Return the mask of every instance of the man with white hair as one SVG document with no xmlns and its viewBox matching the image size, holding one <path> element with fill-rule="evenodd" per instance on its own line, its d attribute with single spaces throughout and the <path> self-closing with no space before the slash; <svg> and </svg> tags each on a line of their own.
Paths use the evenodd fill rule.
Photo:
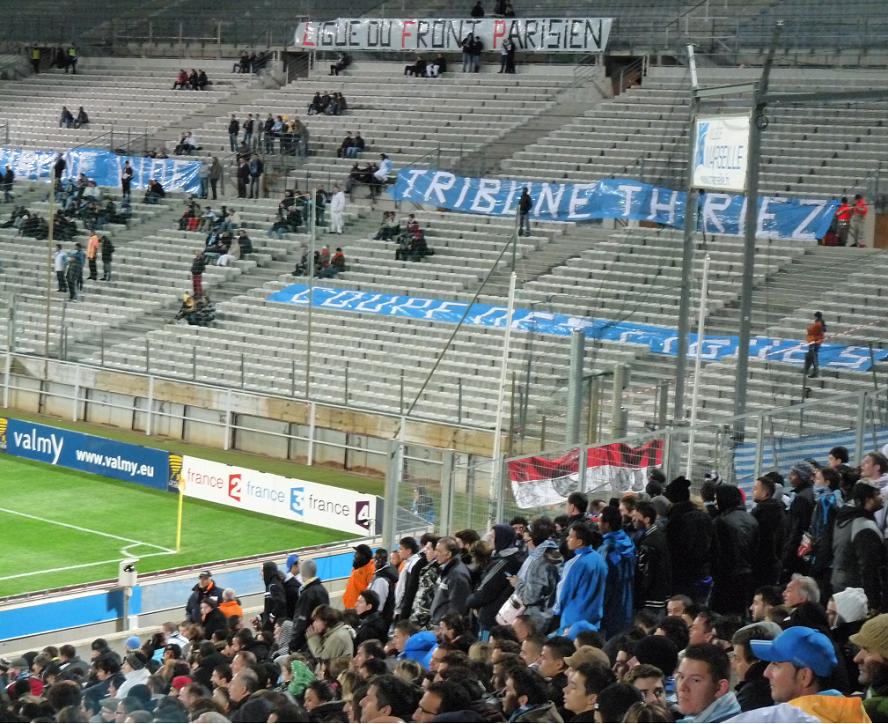
<svg viewBox="0 0 888 724">
<path fill-rule="evenodd" d="M 792 578 L 786 586 L 783 595 L 784 605 L 791 610 L 806 602 L 819 603 L 820 597 L 819 587 L 816 581 L 811 577 L 794 574 Z"/>
<path fill-rule="evenodd" d="M 329 595 L 317 575 L 317 563 L 313 560 L 306 560 L 301 562 L 300 568 L 303 581 L 295 607 L 293 617 L 293 632 L 290 644 L 290 651 L 298 651 L 306 649 L 307 645 L 306 631 L 311 623 L 312 612 L 320 605 L 329 605 Z"/>
</svg>

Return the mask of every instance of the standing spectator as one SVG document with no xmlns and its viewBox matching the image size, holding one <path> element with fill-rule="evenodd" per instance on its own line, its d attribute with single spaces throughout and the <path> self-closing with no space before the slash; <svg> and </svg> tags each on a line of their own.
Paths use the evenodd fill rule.
<svg viewBox="0 0 888 724">
<path fill-rule="evenodd" d="M 249 198 L 254 198 L 258 199 L 260 196 L 260 183 L 261 177 L 264 172 L 264 165 L 261 159 L 257 156 L 253 156 L 249 163 L 250 184 L 249 193 Z"/>
<path fill-rule="evenodd" d="M 423 570 L 428 565 L 429 561 L 423 549 L 434 537 L 431 533 L 424 533 L 419 542 L 411 537 L 402 538 L 399 543 L 399 549 L 402 560 L 407 560 L 401 572 L 404 577 L 403 588 L 403 594 L 397 602 L 395 619 L 399 620 L 409 618 L 419 585 L 420 577 Z"/>
<path fill-rule="evenodd" d="M 730 689 L 730 665 L 728 657 L 721 649 L 712 644 L 690 645 L 685 651 L 675 676 L 679 711 L 685 716 L 680 722 L 723 722 L 740 713 L 741 709 L 736 696 Z"/>
<path fill-rule="evenodd" d="M 375 573 L 375 567 L 372 549 L 366 544 L 360 544 L 354 547 L 354 554 L 351 571 L 342 600 L 344 608 L 349 609 L 354 608 L 358 595 L 369 587 Z"/>
<path fill-rule="evenodd" d="M 523 187 L 518 207 L 519 217 L 519 227 L 518 236 L 531 236 L 529 220 L 529 215 L 532 208 L 533 202 L 527 187 Z"/>
<path fill-rule="evenodd" d="M 444 537 L 439 540 L 436 546 L 436 557 L 441 569 L 434 597 L 429 611 L 431 624 L 436 625 L 449 613 L 457 613 L 464 616 L 468 609 L 467 602 L 472 589 L 469 572 L 460 557 L 460 544 L 454 537 Z"/>
<path fill-rule="evenodd" d="M 473 66 L 472 53 L 474 42 L 474 33 L 470 32 L 461 42 L 461 46 L 463 59 L 463 63 L 462 68 L 463 72 L 470 72 Z"/>
<path fill-rule="evenodd" d="M 481 0 L 477 0 L 476 4 L 473 7 L 470 12 L 470 16 L 473 18 L 483 18 L 485 13 L 482 4 Z"/>
<path fill-rule="evenodd" d="M 292 618 L 293 624 L 293 630 L 290 645 L 290 651 L 301 651 L 307 646 L 306 634 L 311 622 L 311 615 L 317 607 L 329 605 L 329 595 L 317 575 L 317 563 L 313 560 L 307 560 L 301 563 L 302 583 Z"/>
<path fill-rule="evenodd" d="M 842 197 L 840 204 L 835 213 L 837 225 L 836 232 L 839 246 L 846 246 L 849 233 L 851 219 L 854 212 L 853 208 L 849 203 L 847 197 Z"/>
<path fill-rule="evenodd" d="M 715 554 L 713 562 L 713 584 L 712 607 L 723 614 L 733 613 L 742 616 L 746 610 L 747 603 L 752 597 L 754 589 L 752 574 L 753 561 L 758 549 L 758 522 L 746 509 L 739 488 L 723 484 L 716 487 L 716 501 L 719 515 L 714 519 L 715 541 Z"/>
<path fill-rule="evenodd" d="M 86 256 L 89 268 L 89 280 L 98 280 L 97 263 L 99 250 L 100 240 L 97 232 L 94 231 L 91 235 L 88 240 Z"/>
<path fill-rule="evenodd" d="M 41 55 L 41 51 L 39 47 L 35 45 L 36 46 L 32 46 L 30 54 L 30 60 L 34 74 L 39 74 Z"/>
<path fill-rule="evenodd" d="M 666 602 L 672 590 L 672 568 L 666 532 L 656 523 L 657 513 L 651 502 L 643 501 L 638 503 L 632 515 L 634 524 L 642 533 L 637 543 L 637 558 L 635 604 L 637 608 L 653 615 L 658 621 L 666 615 Z"/>
<path fill-rule="evenodd" d="M 345 194 L 338 184 L 333 185 L 333 193 L 330 204 L 331 218 L 331 229 L 332 233 L 343 234 L 343 223 L 346 204 L 346 199 Z"/>
<path fill-rule="evenodd" d="M 249 147 L 252 147 L 252 140 L 254 135 L 255 121 L 252 114 L 248 112 L 247 118 L 243 124 L 243 143 Z"/>
<path fill-rule="evenodd" d="M 756 504 L 751 513 L 758 523 L 759 534 L 757 551 L 753 559 L 753 583 L 756 588 L 776 585 L 780 577 L 782 556 L 785 543 L 786 512 L 782 501 L 775 499 L 775 481 L 769 473 L 756 480 L 753 486 L 753 499 Z"/>
<path fill-rule="evenodd" d="M 513 589 L 509 579 L 517 574 L 522 565 L 515 542 L 515 533 L 511 526 L 498 524 L 493 527 L 494 552 L 488 564 L 482 573 L 479 585 L 468 598 L 467 604 L 470 609 L 476 609 L 480 630 L 479 634 L 482 641 L 487 640 L 490 630 L 496 623 L 497 613 L 512 593 Z"/>
<path fill-rule="evenodd" d="M 134 174 L 134 171 L 129 160 L 126 160 L 123 168 L 121 172 L 121 177 L 122 199 L 129 201 L 131 198 L 131 185 Z"/>
<path fill-rule="evenodd" d="M 634 613 L 633 594 L 635 584 L 636 564 L 635 547 L 632 541 L 622 527 L 622 517 L 617 507 L 607 505 L 600 513 L 599 528 L 603 536 L 603 543 L 597 550 L 607 563 L 607 576 L 605 590 L 604 613 L 601 626 L 602 634 L 609 639 L 631 628 Z"/>
<path fill-rule="evenodd" d="M 517 574 L 509 579 L 509 583 L 514 587 L 516 595 L 525 607 L 525 613 L 539 630 L 543 630 L 548 622 L 559 578 L 559 569 L 562 559 L 558 544 L 553 538 L 554 526 L 548 517 L 542 516 L 532 521 L 526 534 L 529 539 L 527 546 L 528 554 Z"/>
<path fill-rule="evenodd" d="M 200 607 L 200 602 L 208 597 L 216 601 L 217 606 L 221 601 L 221 591 L 214 582 L 210 571 L 206 570 L 200 572 L 198 582 L 192 589 L 192 592 L 186 605 L 186 619 L 192 623 L 197 623 L 201 620 Z"/>
<path fill-rule="evenodd" d="M 666 531 L 671 560 L 675 562 L 673 569 L 673 592 L 686 595 L 699 605 L 705 605 L 708 600 L 712 585 L 711 570 L 711 558 L 714 541 L 714 531 L 711 516 L 690 500 L 690 481 L 683 477 L 678 477 L 667 485 L 664 494 L 672 504 L 669 515 Z"/>
<path fill-rule="evenodd" d="M 236 153 L 238 144 L 237 143 L 238 136 L 240 129 L 240 124 L 235 115 L 236 114 L 232 114 L 228 127 L 229 140 L 230 144 L 230 150 Z"/>
<path fill-rule="evenodd" d="M 241 159 L 237 171 L 237 178 L 238 198 L 246 198 L 247 194 L 248 183 L 250 178 L 250 168 L 245 159 Z"/>
<path fill-rule="evenodd" d="M 78 51 L 73 43 L 69 45 L 67 52 L 67 64 L 65 68 L 66 75 L 70 66 L 72 74 L 76 74 L 76 68 L 78 60 Z"/>
<path fill-rule="evenodd" d="M 398 579 L 398 571 L 394 564 L 389 562 L 388 552 L 383 548 L 378 548 L 374 555 L 375 572 L 368 589 L 376 593 L 378 600 L 375 609 L 380 615 L 385 624 L 386 633 L 391 624 L 394 614 L 395 590 Z M 385 641 L 385 635 L 381 638 Z"/>
<path fill-rule="evenodd" d="M 14 185 L 15 175 L 13 171 L 8 164 L 5 169 L 5 173 L 2 178 L 2 185 L 4 197 L 4 201 L 8 203 L 12 202 L 13 198 L 12 190 Z"/>
<path fill-rule="evenodd" d="M 55 181 L 58 183 L 62 178 L 66 169 L 67 165 L 66 161 L 63 154 L 59 153 L 54 164 L 53 170 L 54 176 Z"/>
<path fill-rule="evenodd" d="M 286 596 L 283 577 L 276 563 L 272 561 L 265 561 L 262 566 L 261 574 L 265 589 L 263 612 L 258 620 L 262 628 L 271 630 L 276 623 L 286 619 L 287 607 Z"/>
<path fill-rule="evenodd" d="M 814 507 L 813 475 L 814 471 L 812 466 L 806 462 L 801 462 L 792 467 L 789 476 L 789 482 L 793 488 L 792 499 L 789 508 L 787 524 L 787 535 L 783 558 L 783 580 L 788 580 L 791 574 L 797 572 L 805 572 L 804 562 L 797 556 L 803 533 L 809 528 Z"/>
<path fill-rule="evenodd" d="M 284 586 L 287 605 L 287 618 L 293 621 L 297 602 L 298 602 L 300 589 L 302 585 L 302 580 L 299 574 L 300 563 L 298 554 L 294 553 L 289 555 L 286 561 L 285 568 Z"/>
<path fill-rule="evenodd" d="M 476 73 L 480 72 L 480 60 L 483 47 L 483 41 L 479 35 L 474 35 L 470 47 L 472 71 Z"/>
<path fill-rule="evenodd" d="M 599 630 L 602 621 L 605 587 L 608 571 L 607 565 L 601 555 L 592 548 L 596 535 L 586 523 L 577 522 L 569 527 L 566 541 L 568 549 L 573 553 L 573 557 L 565 563 L 553 611 L 559 618 L 558 635 L 565 635 L 577 621 L 586 621 L 592 630 Z"/>
<path fill-rule="evenodd" d="M 814 312 L 814 321 L 807 327 L 806 334 L 806 338 L 808 346 L 804 362 L 804 374 L 811 378 L 816 378 L 819 374 L 819 350 L 824 340 L 824 336 L 827 328 L 821 311 Z"/>
<path fill-rule="evenodd" d="M 203 296 L 202 277 L 206 265 L 203 250 L 197 250 L 192 261 L 191 270 L 193 289 L 193 295 L 196 300 Z"/>
<path fill-rule="evenodd" d="M 217 200 L 217 185 L 222 176 L 223 169 L 219 160 L 216 156 L 212 156 L 212 161 L 210 166 L 209 175 L 210 186 L 212 191 L 212 196 L 213 200 Z"/>
<path fill-rule="evenodd" d="M 850 226 L 850 232 L 853 242 L 850 246 L 859 247 L 865 246 L 863 239 L 865 232 L 865 222 L 868 211 L 868 206 L 865 200 L 861 194 L 856 194 L 854 198 L 853 211 Z"/>
<path fill-rule="evenodd" d="M 504 47 L 506 48 L 506 64 L 505 73 L 510 74 L 515 74 L 515 56 L 516 46 L 514 42 L 508 37 L 504 43 Z"/>
<path fill-rule="evenodd" d="M 874 513 L 881 508 L 881 499 L 877 488 L 864 482 L 858 482 L 853 488 L 849 502 L 838 511 L 833 536 L 833 559 L 831 583 L 833 593 L 839 593 L 847 588 L 863 588 L 867 597 L 870 610 L 879 611 L 883 605 L 883 592 L 881 582 L 881 574 L 884 569 L 885 557 L 882 532 L 875 522 Z"/>
<path fill-rule="evenodd" d="M 57 280 L 57 292 L 66 292 L 67 290 L 65 275 L 67 260 L 67 254 L 63 250 L 61 244 L 56 244 L 56 249 L 53 260 L 53 268 L 56 274 Z"/>
</svg>

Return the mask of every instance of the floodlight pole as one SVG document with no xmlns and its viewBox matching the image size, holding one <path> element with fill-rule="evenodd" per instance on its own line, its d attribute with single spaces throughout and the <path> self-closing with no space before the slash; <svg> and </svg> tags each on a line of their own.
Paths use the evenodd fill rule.
<svg viewBox="0 0 888 724">
<path fill-rule="evenodd" d="M 767 124 L 764 117 L 770 74 L 777 46 L 783 27 L 783 20 L 775 24 L 768 53 L 763 66 L 760 80 L 756 86 L 753 95 L 746 174 L 746 203 L 744 227 L 744 246 L 740 303 L 739 338 L 737 353 L 734 411 L 734 440 L 738 443 L 743 441 L 745 434 L 749 356 L 756 235 L 758 220 L 759 181 L 761 153 L 761 135 Z"/>
<path fill-rule="evenodd" d="M 308 264 L 309 278 L 309 288 L 307 318 L 306 353 L 305 380 L 305 394 L 306 400 L 311 400 L 311 392 L 310 388 L 311 380 L 312 328 L 312 316 L 315 269 L 314 262 L 316 239 L 315 208 L 315 196 L 309 186 L 309 201 L 307 205 L 308 216 L 309 246 Z"/>
<path fill-rule="evenodd" d="M 50 331 L 52 296 L 54 227 L 55 209 L 55 190 L 54 186 L 55 178 L 54 168 L 50 168 L 50 189 L 48 209 L 47 263 L 46 299 L 45 310 L 44 356 L 48 359 L 50 352 Z"/>
<path fill-rule="evenodd" d="M 687 191 L 686 197 L 682 260 L 681 282 L 678 314 L 676 374 L 674 392 L 674 420 L 679 423 L 684 417 L 684 402 L 686 378 L 688 341 L 690 322 L 690 303 L 694 249 L 693 235 L 696 227 L 696 216 L 697 196 L 693 185 L 694 167 L 694 139 L 696 120 L 699 108 L 698 85 L 693 44 L 689 44 L 687 48 L 692 86 L 691 90 L 688 135 Z"/>
</svg>

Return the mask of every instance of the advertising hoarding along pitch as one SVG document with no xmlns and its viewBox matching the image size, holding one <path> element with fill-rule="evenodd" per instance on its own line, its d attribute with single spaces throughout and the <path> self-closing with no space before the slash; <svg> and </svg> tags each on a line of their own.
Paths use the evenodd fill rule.
<svg viewBox="0 0 888 724">
<path fill-rule="evenodd" d="M 743 193 L 746 187 L 747 157 L 750 129 L 750 115 L 738 115 L 701 117 L 697 119 L 695 127 L 694 167 L 693 182 L 694 186 L 706 190 L 738 192 Z"/>
<path fill-rule="evenodd" d="M 252 470 L 185 455 L 183 459 L 181 476 L 185 496 L 250 511 L 347 532 L 357 536 L 375 532 L 376 508 L 376 496 L 344 489 Z"/>
<path fill-rule="evenodd" d="M 596 53 L 605 51 L 612 23 L 611 18 L 459 18 L 411 18 L 399 19 L 343 18 L 321 22 L 308 21 L 298 24 L 294 37 L 294 45 L 307 50 L 390 50 L 420 53 L 461 52 L 462 40 L 471 33 L 481 39 L 484 51 L 499 51 L 506 38 L 511 39 L 519 52 L 558 53 Z"/>
</svg>

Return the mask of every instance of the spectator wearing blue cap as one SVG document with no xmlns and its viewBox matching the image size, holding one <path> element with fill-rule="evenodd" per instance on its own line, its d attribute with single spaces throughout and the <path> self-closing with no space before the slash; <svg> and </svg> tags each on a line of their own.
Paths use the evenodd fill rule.
<svg viewBox="0 0 888 724">
<path fill-rule="evenodd" d="M 737 722 L 797 722 L 801 721 L 842 722 L 864 722 L 869 720 L 860 697 L 845 697 L 838 690 L 831 688 L 831 678 L 838 664 L 833 643 L 825 634 L 806 626 L 796 626 L 787 629 L 773 641 L 751 640 L 749 644 L 754 655 L 759 660 L 769 662 L 764 674 L 769 682 L 775 706 L 752 710 L 730 720 Z"/>
</svg>

